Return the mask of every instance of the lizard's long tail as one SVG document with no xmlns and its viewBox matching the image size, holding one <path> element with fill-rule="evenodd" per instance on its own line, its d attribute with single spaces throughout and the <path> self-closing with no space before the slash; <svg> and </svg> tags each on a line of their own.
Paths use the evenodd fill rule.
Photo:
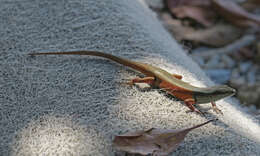
<svg viewBox="0 0 260 156">
<path fill-rule="evenodd" d="M 150 70 L 146 69 L 149 68 L 148 65 L 142 63 L 131 61 L 130 60 L 119 57 L 106 53 L 94 51 L 70 51 L 68 52 L 50 52 L 34 53 L 30 53 L 28 54 L 32 56 L 39 55 L 86 55 L 97 56 L 109 59 L 114 61 L 118 63 L 129 67 L 141 72 L 146 75 L 153 75 Z"/>
</svg>

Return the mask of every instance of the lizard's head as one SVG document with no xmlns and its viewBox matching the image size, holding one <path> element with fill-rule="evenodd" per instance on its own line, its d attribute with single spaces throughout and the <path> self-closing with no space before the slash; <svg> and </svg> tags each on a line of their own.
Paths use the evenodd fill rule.
<svg viewBox="0 0 260 156">
<path fill-rule="evenodd" d="M 212 97 L 215 101 L 226 97 L 234 95 L 236 92 L 236 90 L 226 85 L 221 85 L 212 87 L 211 86 L 212 92 L 213 97 Z"/>
<path fill-rule="evenodd" d="M 197 94 L 196 97 L 198 101 L 198 103 L 204 103 L 220 100 L 220 99 L 234 95 L 236 92 L 236 90 L 226 85 L 218 85 L 220 86 L 215 86 L 207 88 L 205 88 L 204 92 Z"/>
</svg>

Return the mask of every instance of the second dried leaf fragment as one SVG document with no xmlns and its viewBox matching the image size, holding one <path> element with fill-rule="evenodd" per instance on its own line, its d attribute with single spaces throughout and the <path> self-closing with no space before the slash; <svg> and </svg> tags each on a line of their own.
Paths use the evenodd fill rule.
<svg viewBox="0 0 260 156">
<path fill-rule="evenodd" d="M 211 122 L 215 120 L 210 120 L 206 122 L 186 129 L 180 130 L 172 130 L 162 129 L 152 128 L 148 130 L 144 131 L 139 131 L 131 132 L 121 135 L 116 136 L 114 140 L 113 139 L 113 143 L 116 149 L 130 153 L 134 153 L 138 154 L 145 155 L 151 154 L 159 156 L 165 156 L 173 152 L 184 139 L 187 134 L 192 130 L 196 128 L 200 127 Z"/>
</svg>

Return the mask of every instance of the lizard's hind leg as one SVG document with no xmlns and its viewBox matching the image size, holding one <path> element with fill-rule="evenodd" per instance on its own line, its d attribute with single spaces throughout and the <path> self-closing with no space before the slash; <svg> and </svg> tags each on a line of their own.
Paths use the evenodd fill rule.
<svg viewBox="0 0 260 156">
<path fill-rule="evenodd" d="M 195 101 L 194 99 L 187 99 L 183 101 L 185 102 L 185 103 L 188 108 L 193 112 L 195 112 L 203 116 L 205 116 L 205 114 L 198 109 L 194 107 Z"/>
<path fill-rule="evenodd" d="M 141 78 L 137 77 L 133 79 L 128 82 L 127 83 L 127 84 L 132 85 L 134 85 L 136 83 L 145 83 L 151 85 L 153 85 L 155 81 L 155 78 L 153 77 L 147 77 Z"/>
</svg>

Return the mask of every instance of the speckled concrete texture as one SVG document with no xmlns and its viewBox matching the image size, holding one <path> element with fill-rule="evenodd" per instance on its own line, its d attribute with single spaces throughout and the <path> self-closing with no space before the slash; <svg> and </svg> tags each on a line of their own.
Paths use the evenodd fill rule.
<svg viewBox="0 0 260 156">
<path fill-rule="evenodd" d="M 114 135 L 130 131 L 155 127 L 171 129 L 186 128 L 203 122 L 211 118 L 220 117 L 219 121 L 202 127 L 191 132 L 173 155 L 260 155 L 260 131 L 259 124 L 251 117 L 245 114 L 241 108 L 229 99 L 216 102 L 223 111 L 225 116 L 218 116 L 210 109 L 210 104 L 202 105 L 201 108 L 208 112 L 206 119 L 194 113 L 185 113 L 188 109 L 185 105 L 173 98 L 170 98 L 157 90 L 145 90 L 138 87 L 130 87 L 120 83 L 126 79 L 136 77 L 140 74 L 110 61 L 94 57 L 72 56 L 48 56 L 28 57 L 28 53 L 33 52 L 81 50 L 85 49 L 102 51 L 127 58 L 152 64 L 163 68 L 171 72 L 183 75 L 183 80 L 198 86 L 209 86 L 214 85 L 200 69 L 185 53 L 163 28 L 154 15 L 144 4 L 136 0 L 24 0 L 18 1 L 7 0 L 1 1 L 0 10 L 0 125 L 0 155 L 24 156 L 49 155 L 72 155 L 76 156 L 91 155 L 114 155 L 114 150 L 111 144 Z"/>
</svg>

